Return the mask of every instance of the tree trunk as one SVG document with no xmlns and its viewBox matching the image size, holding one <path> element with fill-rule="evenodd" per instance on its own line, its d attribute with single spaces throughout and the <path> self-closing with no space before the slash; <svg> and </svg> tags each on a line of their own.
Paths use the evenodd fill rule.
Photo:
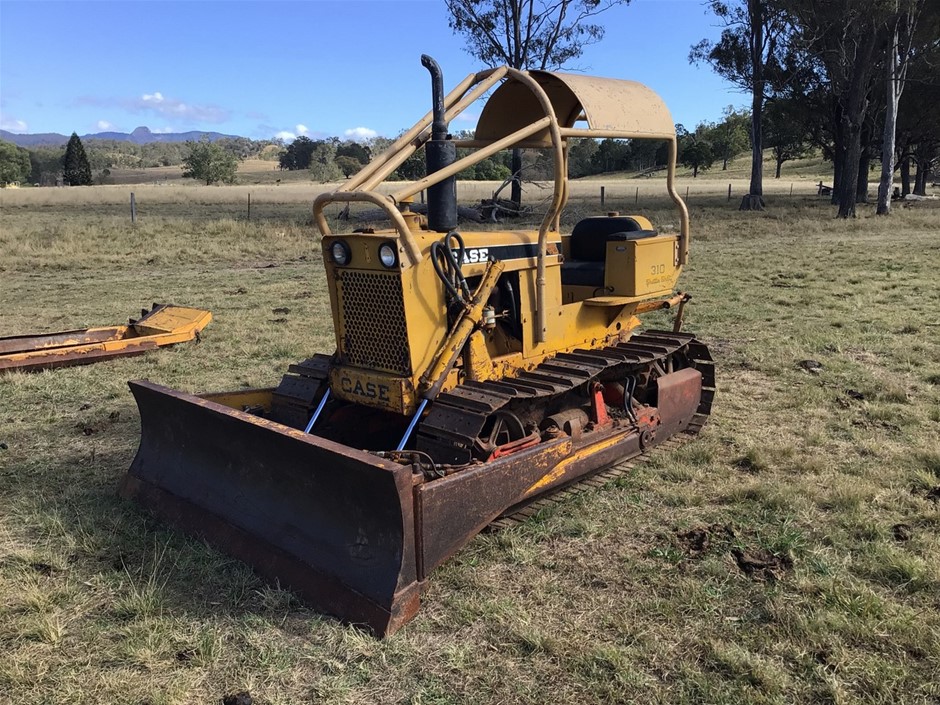
<svg viewBox="0 0 940 705">
<path fill-rule="evenodd" d="M 845 146 L 845 159 L 840 186 L 838 190 L 838 217 L 843 218 L 854 217 L 856 213 L 855 205 L 857 190 L 857 180 L 862 148 L 861 144 L 862 130 L 868 105 L 867 95 L 871 74 L 872 59 L 877 39 L 877 33 L 873 27 L 871 32 L 863 32 L 859 39 L 852 64 L 852 74 L 850 84 L 843 105 L 843 119 Z"/>
<path fill-rule="evenodd" d="M 859 166 L 857 175 L 856 194 L 855 199 L 856 203 L 868 204 L 869 200 L 869 181 L 871 154 L 870 151 L 870 140 L 869 129 L 864 129 L 862 135 L 862 143 Z"/>
<path fill-rule="evenodd" d="M 749 193 L 743 197 L 739 210 L 764 210 L 765 204 L 762 194 L 762 138 L 761 111 L 763 104 L 763 82 L 759 84 L 755 83 L 754 93 L 752 103 L 751 129 L 752 147 L 752 160 Z"/>
<path fill-rule="evenodd" d="M 740 210 L 763 210 L 765 205 L 762 195 L 762 113 L 765 89 L 763 75 L 764 66 L 763 47 L 763 35 L 764 29 L 763 8 L 761 0 L 747 0 L 751 32 L 750 47 L 753 83 L 751 125 L 752 151 L 752 162 L 749 192 L 742 201 Z"/>
<path fill-rule="evenodd" d="M 900 165 L 901 187 L 901 193 L 902 197 L 911 193 L 911 174 L 910 172 L 911 158 L 909 153 L 906 153 L 902 156 Z"/>
<path fill-rule="evenodd" d="M 914 184 L 913 195 L 926 196 L 926 191 L 927 175 L 929 172 L 929 155 L 926 154 L 926 148 L 919 146 L 916 155 L 916 163 L 917 167 Z"/>
<path fill-rule="evenodd" d="M 893 183 L 894 161 L 897 115 L 901 86 L 898 81 L 898 29 L 895 23 L 888 47 L 888 56 L 886 62 L 887 81 L 886 98 L 886 110 L 882 143 L 881 160 L 881 172 L 878 190 L 877 208 L 876 213 L 880 215 L 890 215 L 891 189 Z"/>
<path fill-rule="evenodd" d="M 517 204 L 517 207 L 521 205 L 522 193 L 522 150 L 518 148 L 512 149 L 511 164 L 511 169 L 513 176 L 511 187 L 511 193 L 510 200 Z"/>
<path fill-rule="evenodd" d="M 780 152 L 776 152 L 775 156 L 776 162 L 775 179 L 779 179 L 781 177 L 781 173 L 782 165 L 785 160 Z"/>
<path fill-rule="evenodd" d="M 842 111 L 837 111 L 839 117 L 834 130 L 833 161 L 833 187 L 831 193 L 831 204 L 836 206 L 839 202 L 839 190 L 842 184 L 846 155 L 846 143 L 844 131 L 844 125 L 841 118 Z"/>
<path fill-rule="evenodd" d="M 845 151 L 845 160 L 843 165 L 842 182 L 838 191 L 838 217 L 845 218 L 856 216 L 855 203 L 856 192 L 857 186 L 856 181 L 851 178 L 851 174 L 857 174 L 860 160 L 861 147 L 860 142 L 860 131 L 856 125 L 848 126 L 846 131 L 848 144 Z"/>
</svg>

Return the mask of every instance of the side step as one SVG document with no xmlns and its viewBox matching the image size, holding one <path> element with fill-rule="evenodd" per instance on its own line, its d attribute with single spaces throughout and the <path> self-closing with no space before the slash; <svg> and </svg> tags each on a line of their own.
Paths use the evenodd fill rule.
<svg viewBox="0 0 940 705">
<path fill-rule="evenodd" d="M 82 329 L 46 334 L 15 336 L 0 338 L 0 373 L 10 370 L 31 371 L 92 363 L 113 358 L 138 355 L 160 347 L 193 340 L 211 320 L 211 313 L 206 310 L 173 305 L 155 303 L 150 311 L 142 310 L 140 319 L 131 319 L 127 325 Z"/>
</svg>

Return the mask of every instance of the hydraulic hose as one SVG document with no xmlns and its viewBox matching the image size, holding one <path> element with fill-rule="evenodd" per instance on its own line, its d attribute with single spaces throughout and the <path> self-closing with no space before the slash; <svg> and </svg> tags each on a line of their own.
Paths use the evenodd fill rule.
<svg viewBox="0 0 940 705">
<path fill-rule="evenodd" d="M 451 298 L 451 302 L 465 305 L 469 302 L 471 295 L 465 278 L 462 272 L 462 263 L 464 256 L 465 246 L 461 236 L 455 231 L 451 231 L 440 241 L 431 244 L 431 258 L 435 271 Z M 457 245 L 456 249 L 453 244 Z"/>
</svg>

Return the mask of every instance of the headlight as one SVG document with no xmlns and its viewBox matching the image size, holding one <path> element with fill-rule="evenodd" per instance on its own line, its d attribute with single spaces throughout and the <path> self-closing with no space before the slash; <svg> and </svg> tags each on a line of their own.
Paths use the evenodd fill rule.
<svg viewBox="0 0 940 705">
<path fill-rule="evenodd" d="M 389 243 L 384 243 L 379 248 L 379 258 L 383 266 L 387 268 L 392 268 L 396 266 L 397 260 L 395 247 Z"/>
<path fill-rule="evenodd" d="M 335 263 L 342 266 L 349 264 L 351 257 L 351 251 L 349 245 L 341 239 L 333 242 L 330 249 L 332 258 Z"/>
</svg>

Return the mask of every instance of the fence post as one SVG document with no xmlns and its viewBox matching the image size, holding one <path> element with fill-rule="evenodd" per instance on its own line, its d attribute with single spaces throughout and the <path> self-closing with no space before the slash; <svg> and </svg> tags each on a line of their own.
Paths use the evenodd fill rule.
<svg viewBox="0 0 940 705">
<path fill-rule="evenodd" d="M 420 193 L 420 201 L 423 205 L 425 202 L 425 192 L 423 189 Z"/>
<path fill-rule="evenodd" d="M 635 200 L 635 204 L 638 204 L 638 199 L 639 189 L 640 188 L 636 187 Z"/>
<path fill-rule="evenodd" d="M 790 196 L 792 199 L 793 191 L 793 184 L 791 181 Z"/>
<path fill-rule="evenodd" d="M 247 219 L 250 223 L 251 215 L 251 195 L 249 192 L 248 196 L 247 209 Z"/>
<path fill-rule="evenodd" d="M 600 189 L 600 201 L 602 208 L 605 204 L 605 186 L 601 186 Z"/>
<path fill-rule="evenodd" d="M 131 218 L 132 224 L 136 224 L 136 208 L 135 193 L 131 191 L 130 196 L 130 200 Z"/>
<path fill-rule="evenodd" d="M 687 188 L 685 200 L 688 201 L 689 197 L 689 192 L 690 188 L 688 185 Z"/>
<path fill-rule="evenodd" d="M 732 185 L 733 184 L 729 183 L 728 188 L 728 195 L 727 200 L 729 201 L 731 200 L 732 190 Z"/>
</svg>

